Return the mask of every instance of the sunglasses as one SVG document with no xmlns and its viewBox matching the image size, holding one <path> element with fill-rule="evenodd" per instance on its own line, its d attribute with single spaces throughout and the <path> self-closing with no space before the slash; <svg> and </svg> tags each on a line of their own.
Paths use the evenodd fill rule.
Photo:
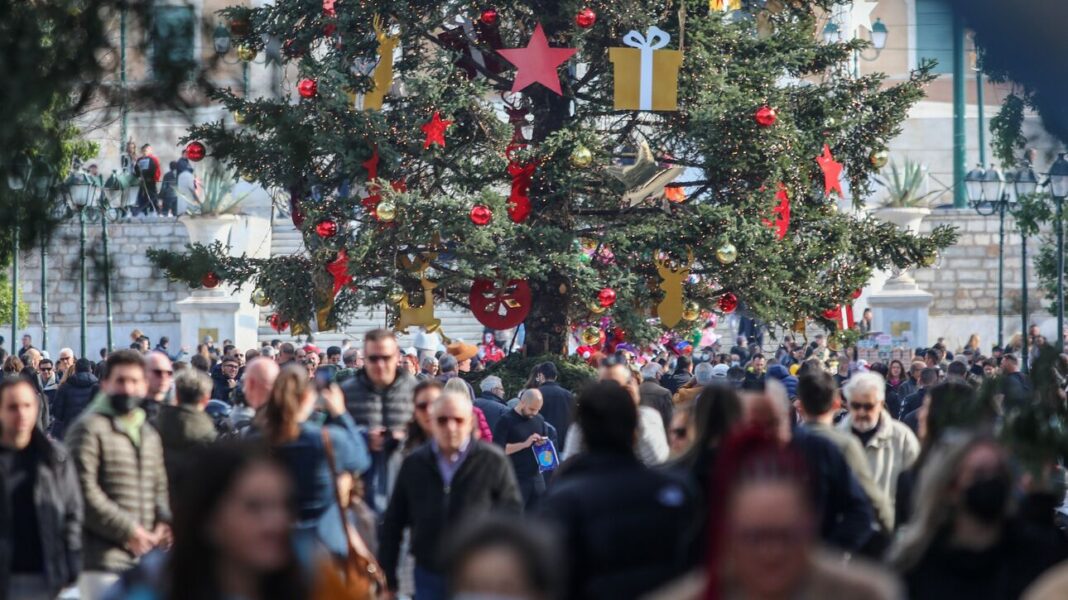
<svg viewBox="0 0 1068 600">
<path fill-rule="evenodd" d="M 856 410 L 862 410 L 867 412 L 871 412 L 876 408 L 876 404 L 870 403 L 864 403 L 850 402 L 849 404 L 851 409 Z"/>
<path fill-rule="evenodd" d="M 173 370 L 156 369 L 152 369 L 153 374 L 157 376 L 157 377 L 161 377 L 165 375 L 168 376 L 173 376 Z"/>
<path fill-rule="evenodd" d="M 42 372 L 50 372 L 54 369 L 51 367 L 45 367 L 41 366 L 39 370 Z"/>
<path fill-rule="evenodd" d="M 368 355 L 364 361 L 373 363 L 378 362 L 387 362 L 392 359 L 396 358 L 396 355 Z"/>
<path fill-rule="evenodd" d="M 437 424 L 440 426 L 447 426 L 451 422 L 457 425 L 462 425 L 466 420 L 462 417 L 439 416 L 436 419 Z"/>
</svg>

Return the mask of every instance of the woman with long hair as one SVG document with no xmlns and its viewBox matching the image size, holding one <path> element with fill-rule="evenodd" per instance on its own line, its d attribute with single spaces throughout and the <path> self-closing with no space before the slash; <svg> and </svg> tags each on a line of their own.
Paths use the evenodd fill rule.
<svg viewBox="0 0 1068 600">
<path fill-rule="evenodd" d="M 742 407 L 739 395 L 733 387 L 712 384 L 704 387 L 694 402 L 690 426 L 693 430 L 692 443 L 689 448 L 674 461 L 673 465 L 685 471 L 698 483 L 699 489 L 703 492 L 707 490 L 708 476 L 714 464 L 718 447 L 722 441 L 742 419 Z"/>
<path fill-rule="evenodd" d="M 902 529 L 889 554 L 889 562 L 905 579 L 909 598 L 916 600 L 951 598 L 987 599 L 995 600 L 1017 598 L 1039 574 L 1065 557 L 1050 540 L 1015 520 L 1012 507 L 1013 479 L 1006 452 L 994 438 L 982 435 L 948 435 L 931 453 L 919 479 L 914 520 Z"/>
<path fill-rule="evenodd" d="M 963 350 L 967 351 L 969 350 L 973 352 L 979 352 L 981 344 L 980 339 L 978 333 L 972 333 L 965 344 Z"/>
<path fill-rule="evenodd" d="M 335 475 L 328 464 L 323 435 L 329 435 L 332 444 L 337 470 L 361 474 L 370 467 L 370 458 L 366 445 L 345 405 L 341 390 L 334 384 L 317 392 L 304 366 L 288 366 L 278 375 L 266 404 L 256 418 L 260 433 L 289 470 L 296 485 L 297 514 L 296 535 L 302 559 L 310 559 L 309 553 L 316 540 L 319 522 L 335 501 Z M 318 401 L 328 415 L 321 426 L 311 420 Z M 337 540 L 321 540 L 337 555 L 344 555 L 347 548 L 330 543 Z"/>
<path fill-rule="evenodd" d="M 890 361 L 886 378 L 888 384 L 895 390 L 901 384 L 906 381 L 907 377 L 905 368 L 902 362 L 896 358 Z"/>
<path fill-rule="evenodd" d="M 174 543 L 164 571 L 164 600 L 220 600 L 238 598 L 245 600 L 301 600 L 308 597 L 305 580 L 292 549 L 290 530 L 293 514 L 293 487 L 284 465 L 252 444 L 225 444 L 209 447 L 194 459 L 197 476 L 189 479 L 176 493 L 174 505 Z"/>
<path fill-rule="evenodd" d="M 10 355 L 3 361 L 2 372 L 3 376 L 19 376 L 25 367 L 25 366 L 21 359 L 16 355 Z"/>
</svg>

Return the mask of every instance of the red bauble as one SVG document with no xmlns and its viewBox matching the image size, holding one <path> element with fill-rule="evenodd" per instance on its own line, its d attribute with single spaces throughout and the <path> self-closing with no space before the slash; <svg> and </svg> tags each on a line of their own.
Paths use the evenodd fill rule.
<svg viewBox="0 0 1068 600">
<path fill-rule="evenodd" d="M 493 214 L 490 208 L 484 205 L 478 204 L 473 207 L 470 212 L 470 219 L 475 225 L 482 226 L 489 224 L 492 219 Z"/>
<path fill-rule="evenodd" d="M 841 318 L 841 306 L 837 306 L 833 308 L 824 311 L 822 316 L 826 319 L 831 320 L 836 320 Z"/>
<path fill-rule="evenodd" d="M 725 313 L 732 313 L 737 309 L 738 301 L 736 295 L 730 292 L 725 292 L 718 300 L 718 306 L 721 311 Z"/>
<path fill-rule="evenodd" d="M 206 146 L 202 143 L 198 141 L 193 141 L 186 145 L 185 151 L 188 159 L 194 162 L 198 162 L 205 158 L 206 154 Z"/>
<path fill-rule="evenodd" d="M 469 296 L 469 305 L 476 319 L 482 324 L 493 329 L 500 330 L 509 329 L 522 323 L 529 313 L 532 303 L 532 292 L 526 280 L 520 279 L 510 280 L 502 286 L 496 281 L 480 278 L 473 281 Z"/>
<path fill-rule="evenodd" d="M 317 82 L 313 79 L 309 78 L 305 78 L 300 80 L 297 87 L 299 95 L 304 98 L 311 98 L 317 95 Z"/>
<path fill-rule="evenodd" d="M 497 10 L 494 8 L 488 8 L 483 10 L 480 16 L 480 21 L 487 25 L 493 25 L 497 22 L 498 16 Z"/>
<path fill-rule="evenodd" d="M 858 289 L 853 292 L 852 295 L 852 299 L 858 299 L 862 294 L 863 290 L 858 288 Z"/>
<path fill-rule="evenodd" d="M 337 222 L 331 219 L 326 219 L 316 224 L 315 230 L 318 236 L 323 239 L 333 238 L 338 232 L 338 226 Z"/>
<path fill-rule="evenodd" d="M 282 317 L 278 313 L 274 313 L 268 318 L 268 323 L 275 331 L 280 333 L 289 327 L 289 322 Z"/>
<path fill-rule="evenodd" d="M 576 25 L 581 28 L 586 29 L 592 27 L 596 21 L 597 15 L 591 8 L 585 7 L 578 12 L 575 18 Z"/>
<path fill-rule="evenodd" d="M 616 302 L 616 292 L 611 287 L 605 287 L 600 290 L 598 296 L 598 301 L 602 307 L 609 308 Z"/>
<path fill-rule="evenodd" d="M 755 121 L 762 127 L 770 127 L 777 121 L 777 114 L 774 108 L 765 105 L 761 107 L 755 112 L 754 117 Z"/>
<path fill-rule="evenodd" d="M 202 286 L 209 289 L 212 289 L 216 287 L 220 284 L 220 278 L 213 272 L 209 272 L 204 275 L 201 281 Z"/>
</svg>

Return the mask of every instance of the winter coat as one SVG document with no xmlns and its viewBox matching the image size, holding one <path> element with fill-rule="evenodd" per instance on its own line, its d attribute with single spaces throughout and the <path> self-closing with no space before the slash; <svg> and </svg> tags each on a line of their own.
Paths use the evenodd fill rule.
<svg viewBox="0 0 1068 600">
<path fill-rule="evenodd" d="M 522 501 L 511 462 L 501 449 L 489 443 L 471 440 L 466 456 L 454 475 L 450 485 L 445 484 L 437 463 L 437 456 L 431 443 L 416 448 L 402 463 L 385 516 L 381 534 L 379 559 L 390 588 L 396 590 L 398 585 L 397 570 L 402 538 L 405 528 L 411 528 L 410 550 L 418 567 L 437 573 L 442 573 L 439 553 L 441 544 L 465 519 L 496 511 L 518 515 L 521 511 Z"/>
<path fill-rule="evenodd" d="M 212 418 L 196 406 L 186 405 L 162 405 L 156 425 L 164 451 L 164 461 L 169 482 L 176 488 L 175 482 L 181 477 L 180 472 L 187 468 L 190 453 L 196 449 L 210 444 L 216 440 L 217 434 Z"/>
<path fill-rule="evenodd" d="M 96 393 L 99 386 L 98 379 L 90 372 L 77 372 L 60 386 L 55 397 L 52 414 L 53 421 L 51 431 L 53 438 L 63 440 L 66 431 L 91 402 Z"/>
<path fill-rule="evenodd" d="M 793 399 L 797 397 L 797 391 L 798 381 L 797 377 L 790 375 L 787 368 L 779 364 L 773 364 L 768 367 L 767 375 L 772 378 L 780 381 L 785 388 L 789 399 Z"/>
<path fill-rule="evenodd" d="M 365 370 L 361 369 L 357 372 L 356 376 L 343 382 L 341 388 L 344 394 L 346 407 L 358 425 L 369 428 L 382 427 L 389 429 L 404 429 L 412 418 L 413 413 L 412 392 L 417 382 L 414 377 L 403 370 L 398 370 L 396 378 L 388 388 L 377 390 L 368 377 Z"/>
<path fill-rule="evenodd" d="M 692 380 L 692 376 L 687 370 L 679 370 L 669 375 L 664 375 L 661 379 L 660 384 L 668 390 L 673 395 L 678 392 L 678 390 L 687 384 Z"/>
<path fill-rule="evenodd" d="M 895 499 L 899 475 L 913 465 L 918 457 L 920 448 L 917 437 L 905 424 L 892 418 L 888 415 L 882 415 L 875 434 L 863 448 L 866 455 L 873 480 L 888 498 Z M 851 416 L 847 416 L 836 426 L 844 433 L 851 434 Z"/>
<path fill-rule="evenodd" d="M 484 415 L 488 426 L 491 430 L 496 427 L 497 422 L 502 416 L 508 412 L 508 408 L 501 399 L 489 392 L 484 392 L 474 400 L 475 408 L 480 409 Z"/>
<path fill-rule="evenodd" d="M 555 427 L 561 440 L 566 439 L 567 432 L 574 418 L 575 400 L 571 392 L 554 381 L 550 381 L 538 386 L 543 398 L 543 404 L 540 413 L 547 422 Z"/>
<path fill-rule="evenodd" d="M 564 562 L 574 576 L 564 597 L 570 599 L 604 599 L 637 598 L 679 576 L 691 561 L 686 554 L 694 536 L 703 535 L 694 525 L 696 508 L 694 491 L 681 479 L 670 473 L 645 467 L 633 456 L 595 452 L 580 455 L 562 465 L 547 496 L 542 499 L 539 511 L 546 520 L 557 528 L 563 542 Z"/>
<path fill-rule="evenodd" d="M 871 537 L 874 513 L 870 503 L 838 448 L 831 441 L 801 429 L 795 429 L 789 445 L 801 454 L 811 471 L 813 502 L 820 517 L 820 537 L 826 543 L 846 551 L 854 552 L 864 546 Z"/>
<path fill-rule="evenodd" d="M 858 438 L 852 434 L 840 431 L 830 425 L 812 422 L 802 425 L 805 430 L 815 435 L 821 436 L 834 443 L 851 469 L 858 483 L 865 493 L 872 505 L 877 520 L 884 532 L 892 532 L 894 528 L 894 499 L 886 494 L 874 481 L 863 449 Z"/>
<path fill-rule="evenodd" d="M 659 412 L 663 421 L 665 428 L 670 427 L 674 409 L 674 405 L 671 392 L 654 381 L 643 381 L 639 387 L 640 405 L 651 407 Z"/>
<path fill-rule="evenodd" d="M 213 388 L 211 395 L 211 399 L 219 400 L 232 405 L 234 392 L 237 388 L 236 386 L 232 387 L 229 384 L 229 379 L 219 371 L 212 375 Z"/>
<path fill-rule="evenodd" d="M 45 581 L 53 596 L 58 596 L 61 589 L 75 582 L 82 568 L 82 532 L 83 506 L 76 469 L 67 450 L 60 444 L 50 440 L 39 430 L 34 430 L 30 444 L 36 445 L 40 456 L 34 487 L 34 495 L 43 559 Z M 6 598 L 10 580 L 10 568 L 13 552 L 17 551 L 8 531 L 0 528 L 0 599 Z M 4 505 L 0 510 L 0 521 L 6 524 L 14 515 L 3 514 L 10 508 Z M 7 492 L 3 488 L 7 475 L 0 472 L 0 498 L 7 498 Z"/>
<path fill-rule="evenodd" d="M 85 504 L 83 556 L 85 570 L 119 573 L 135 565 L 138 560 L 125 546 L 137 525 L 151 532 L 158 523 L 171 521 L 167 481 L 163 458 L 163 449 L 159 435 L 145 420 L 143 411 L 136 409 L 121 420 L 114 415 L 105 397 L 101 395 L 68 431 L 67 444 L 76 465 Z"/>
</svg>

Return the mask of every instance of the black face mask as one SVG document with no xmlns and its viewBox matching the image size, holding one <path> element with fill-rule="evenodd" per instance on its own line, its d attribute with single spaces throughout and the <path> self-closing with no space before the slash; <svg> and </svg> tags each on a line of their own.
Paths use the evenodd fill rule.
<svg viewBox="0 0 1068 600">
<path fill-rule="evenodd" d="M 108 397 L 110 405 L 114 412 L 118 415 L 124 415 L 129 413 L 140 405 L 142 398 L 125 394 L 113 394 Z"/>
<path fill-rule="evenodd" d="M 1010 494 L 1010 482 L 1001 475 L 974 481 L 964 491 L 964 507 L 972 516 L 986 523 L 996 523 L 1004 517 L 1006 507 L 1008 503 Z"/>
</svg>

